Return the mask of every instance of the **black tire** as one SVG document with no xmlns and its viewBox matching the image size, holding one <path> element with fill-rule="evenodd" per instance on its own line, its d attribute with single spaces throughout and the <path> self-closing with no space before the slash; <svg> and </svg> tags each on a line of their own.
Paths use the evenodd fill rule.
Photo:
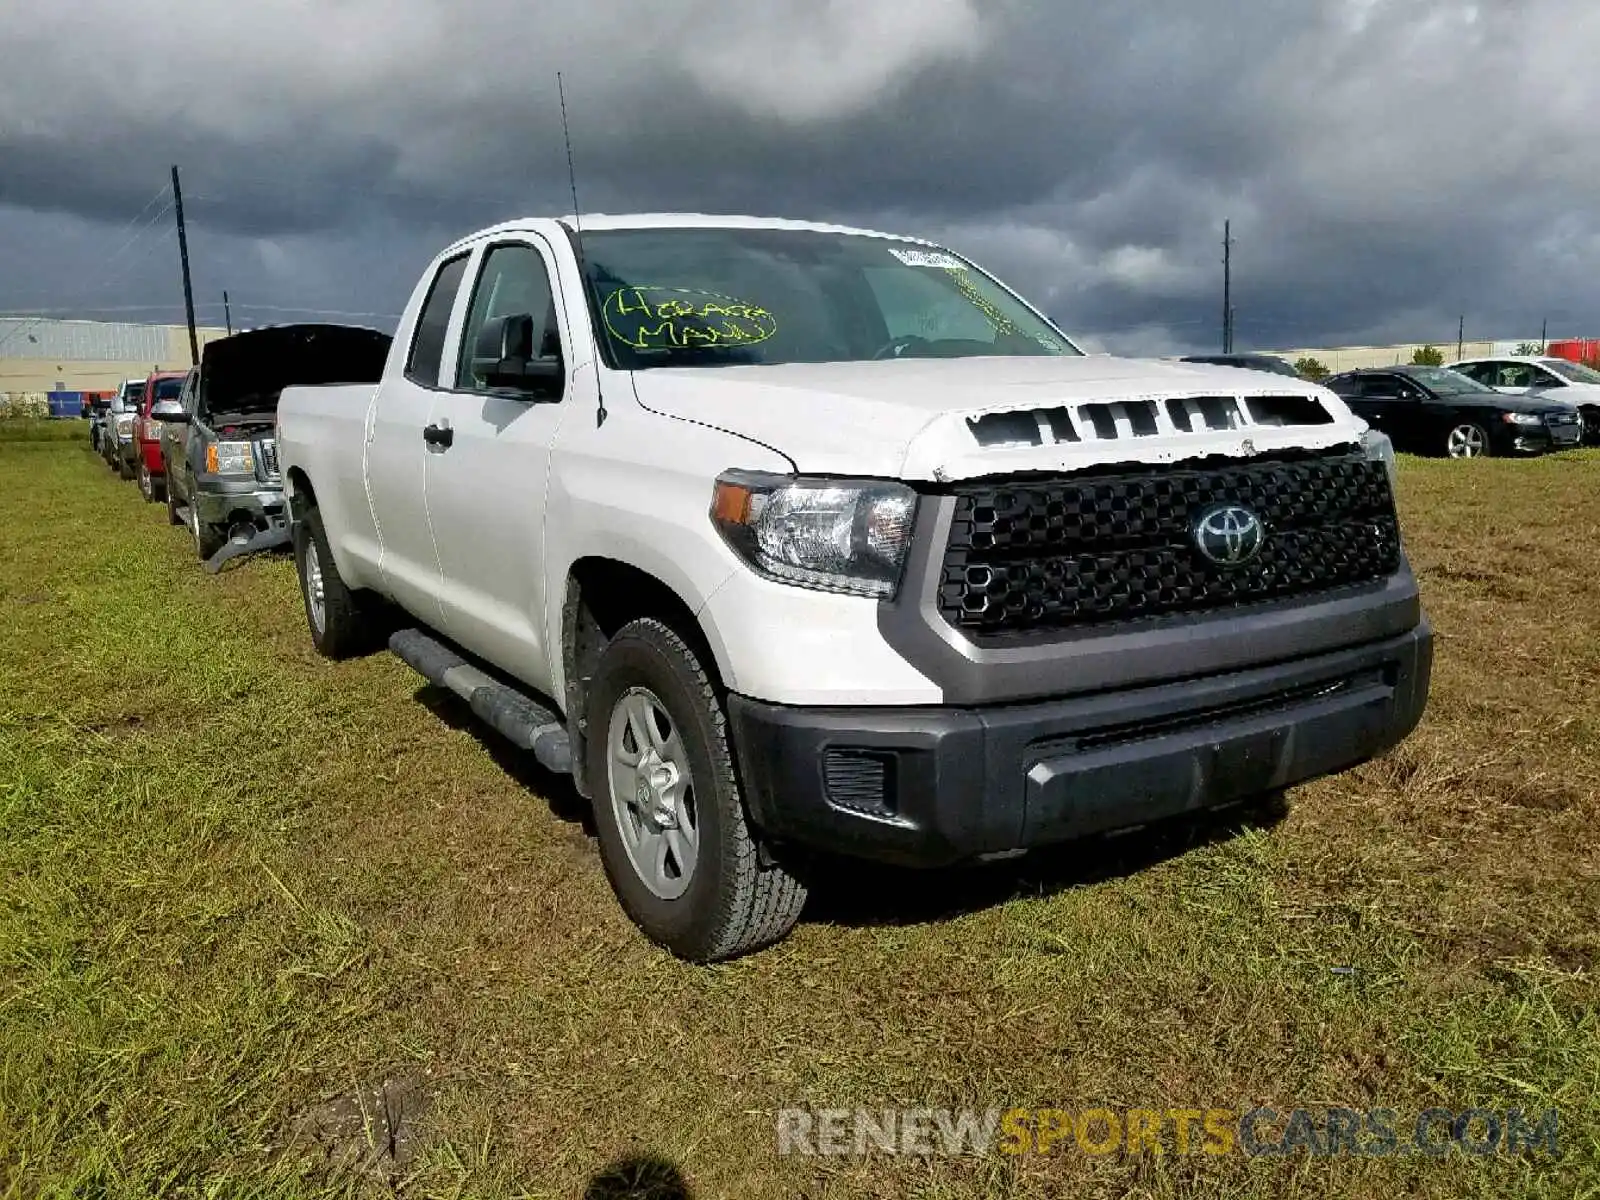
<svg viewBox="0 0 1600 1200">
<path fill-rule="evenodd" d="M 624 626 L 602 651 L 590 683 L 587 704 L 587 767 L 601 857 L 609 881 L 624 910 L 648 937 L 682 959 L 699 963 L 725 960 L 771 945 L 786 936 L 797 922 L 806 899 L 805 885 L 779 865 L 762 866 L 754 836 L 748 825 L 727 739 L 726 719 L 714 686 L 689 644 L 664 622 L 643 618 Z M 696 860 L 685 891 L 675 899 L 663 899 L 646 884 L 630 859 L 613 801 L 608 760 L 612 714 L 622 699 L 635 688 L 645 688 L 658 699 L 682 744 L 688 762 L 696 833 Z"/>
<path fill-rule="evenodd" d="M 123 455 L 119 452 L 116 458 L 115 468 L 120 479 L 127 481 L 135 480 L 137 472 L 133 464 Z"/>
<path fill-rule="evenodd" d="M 227 541 L 226 531 L 201 522 L 195 500 L 197 489 L 191 477 L 189 488 L 189 529 L 194 542 L 198 558 L 203 562 L 207 561 L 219 551 Z"/>
<path fill-rule="evenodd" d="M 383 629 L 374 612 L 342 581 L 333 558 L 319 511 L 313 506 L 294 524 L 292 540 L 297 573 L 301 587 L 304 613 L 314 646 L 324 657 L 339 660 L 370 652 L 381 642 Z M 320 574 L 322 593 L 322 619 L 320 623 L 314 613 L 311 585 L 308 581 L 308 564 L 313 562 Z"/>
<path fill-rule="evenodd" d="M 1579 412 L 1582 423 L 1580 438 L 1580 445 L 1595 445 L 1600 444 L 1600 406 L 1588 406 L 1580 408 Z"/>
</svg>

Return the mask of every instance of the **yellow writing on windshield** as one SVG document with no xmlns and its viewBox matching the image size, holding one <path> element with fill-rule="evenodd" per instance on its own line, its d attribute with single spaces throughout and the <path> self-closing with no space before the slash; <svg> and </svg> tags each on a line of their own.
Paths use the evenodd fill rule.
<svg viewBox="0 0 1600 1200">
<path fill-rule="evenodd" d="M 702 347 L 731 347 L 751 345 L 769 339 L 776 331 L 776 320 L 767 309 L 735 298 L 693 289 L 646 286 L 631 286 L 614 290 L 606 297 L 601 310 L 608 334 L 619 342 L 638 350 Z"/>
<path fill-rule="evenodd" d="M 998 333 L 1019 335 L 1023 332 L 994 304 L 983 295 L 972 281 L 964 267 L 945 268 L 955 286 L 965 299 L 980 311 Z"/>
</svg>

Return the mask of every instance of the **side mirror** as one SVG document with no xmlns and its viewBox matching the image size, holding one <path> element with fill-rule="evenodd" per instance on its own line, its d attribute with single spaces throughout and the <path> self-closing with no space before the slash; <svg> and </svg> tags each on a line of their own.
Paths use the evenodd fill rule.
<svg viewBox="0 0 1600 1200">
<path fill-rule="evenodd" d="M 530 314 L 516 314 L 489 322 L 480 332 L 472 362 L 474 373 L 483 378 L 489 388 L 512 390 L 533 395 L 560 395 L 565 374 L 564 365 L 558 347 L 553 354 L 536 357 L 534 351 L 534 320 Z"/>
<path fill-rule="evenodd" d="M 152 406 L 149 416 L 151 420 L 169 423 L 189 423 L 189 414 L 184 411 L 180 402 L 176 400 L 163 400 Z"/>
</svg>

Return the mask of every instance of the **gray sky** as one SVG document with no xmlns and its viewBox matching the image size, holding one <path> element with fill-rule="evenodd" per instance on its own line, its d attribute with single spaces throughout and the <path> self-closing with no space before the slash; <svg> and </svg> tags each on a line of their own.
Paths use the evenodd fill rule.
<svg viewBox="0 0 1600 1200">
<path fill-rule="evenodd" d="M 1214 347 L 1219 342 L 1222 220 L 1233 219 L 1237 348 L 1453 338 L 1462 312 L 1471 338 L 1558 335 L 1600 334 L 1599 6 L 1591 0 L 1297 0 L 1281 3 L 1186 0 L 1083 4 L 1072 0 L 674 0 L 544 0 L 258 0 L 245 6 L 202 0 L 60 0 L 0 8 L 0 311 L 182 321 L 182 298 L 166 171 L 180 164 L 200 320 L 219 324 L 225 287 L 239 325 L 342 312 L 387 326 L 428 258 L 449 239 L 510 215 L 571 211 L 554 73 L 563 71 L 583 208 L 747 212 L 845 221 L 931 237 L 973 256 L 1092 344 L 1131 354 Z"/>
</svg>

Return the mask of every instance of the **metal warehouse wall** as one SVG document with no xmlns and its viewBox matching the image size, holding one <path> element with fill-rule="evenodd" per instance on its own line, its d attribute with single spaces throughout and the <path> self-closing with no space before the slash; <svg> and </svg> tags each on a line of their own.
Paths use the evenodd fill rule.
<svg viewBox="0 0 1600 1200">
<path fill-rule="evenodd" d="M 0 394 L 33 394 L 54 391 L 91 391 L 115 389 L 124 379 L 143 377 L 156 370 L 187 369 L 192 363 L 186 327 L 106 322 L 49 320 L 38 318 L 0 318 Z M 227 335 L 223 328 L 206 327 L 196 330 L 201 345 Z"/>
</svg>

